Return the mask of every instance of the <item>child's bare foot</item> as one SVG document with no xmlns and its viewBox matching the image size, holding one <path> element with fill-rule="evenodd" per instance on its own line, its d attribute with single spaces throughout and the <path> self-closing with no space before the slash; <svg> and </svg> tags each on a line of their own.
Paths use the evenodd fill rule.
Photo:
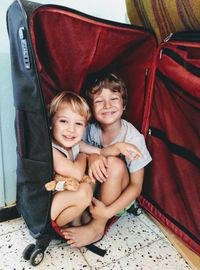
<svg viewBox="0 0 200 270">
<path fill-rule="evenodd" d="M 104 233 L 104 230 L 105 226 L 103 225 L 95 224 L 95 222 L 93 220 L 92 222 L 84 226 L 78 227 L 74 227 L 63 229 L 62 232 L 67 240 L 67 243 L 73 247 L 77 247 L 78 248 L 83 247 L 90 244 L 95 242 L 101 239 Z"/>
</svg>

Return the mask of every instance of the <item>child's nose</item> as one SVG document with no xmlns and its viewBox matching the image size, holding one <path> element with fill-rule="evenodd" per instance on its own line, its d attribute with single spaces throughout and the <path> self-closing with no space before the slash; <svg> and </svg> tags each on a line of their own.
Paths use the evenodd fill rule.
<svg viewBox="0 0 200 270">
<path fill-rule="evenodd" d="M 110 101 L 109 100 L 105 100 L 104 103 L 104 108 L 106 108 L 106 109 L 111 107 Z"/>
<path fill-rule="evenodd" d="M 70 123 L 72 124 L 68 124 L 67 129 L 68 131 L 73 132 L 74 130 L 74 124 Z"/>
</svg>

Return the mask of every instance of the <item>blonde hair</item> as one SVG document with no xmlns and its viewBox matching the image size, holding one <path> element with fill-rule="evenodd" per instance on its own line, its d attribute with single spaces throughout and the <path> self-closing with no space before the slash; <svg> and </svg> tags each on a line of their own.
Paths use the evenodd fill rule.
<svg viewBox="0 0 200 270">
<path fill-rule="evenodd" d="M 75 112 L 79 114 L 85 118 L 86 124 L 89 122 L 91 115 L 89 107 L 85 99 L 77 94 L 73 92 L 69 91 L 63 91 L 55 96 L 52 100 L 49 106 L 49 118 L 51 123 L 52 119 L 60 107 L 61 105 L 65 104 Z"/>
</svg>

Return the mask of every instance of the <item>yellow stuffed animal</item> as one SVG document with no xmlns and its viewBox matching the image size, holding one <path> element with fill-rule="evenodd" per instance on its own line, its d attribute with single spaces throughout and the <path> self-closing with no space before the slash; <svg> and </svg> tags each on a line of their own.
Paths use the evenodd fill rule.
<svg viewBox="0 0 200 270">
<path fill-rule="evenodd" d="M 84 175 L 80 182 L 76 179 L 72 177 L 63 176 L 56 174 L 53 180 L 45 184 L 45 187 L 47 191 L 61 191 L 66 190 L 73 191 L 77 191 L 79 187 L 80 183 L 87 183 L 91 184 L 93 182 L 91 178 L 87 175 Z"/>
</svg>

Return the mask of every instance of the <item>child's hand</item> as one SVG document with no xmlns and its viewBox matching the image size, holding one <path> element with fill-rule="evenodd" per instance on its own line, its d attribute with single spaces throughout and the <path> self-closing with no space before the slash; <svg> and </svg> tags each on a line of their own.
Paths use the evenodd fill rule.
<svg viewBox="0 0 200 270">
<path fill-rule="evenodd" d="M 95 182 L 95 179 L 100 182 L 102 183 L 106 181 L 108 176 L 107 173 L 108 164 L 107 163 L 107 159 L 103 156 L 95 154 L 93 154 L 88 157 L 88 167 L 89 165 L 88 173 L 91 179 L 93 179 Z"/>
<path fill-rule="evenodd" d="M 108 212 L 107 209 L 106 205 L 101 201 L 93 197 L 92 199 L 92 203 L 89 208 L 91 214 L 94 220 L 95 219 L 109 219 L 110 217 Z"/>
<path fill-rule="evenodd" d="M 140 150 L 133 144 L 131 144 L 123 142 L 118 142 L 120 143 L 116 143 L 116 147 L 117 147 L 120 153 L 126 157 L 131 160 L 134 160 L 140 157 L 143 158 L 143 156 Z"/>
</svg>

